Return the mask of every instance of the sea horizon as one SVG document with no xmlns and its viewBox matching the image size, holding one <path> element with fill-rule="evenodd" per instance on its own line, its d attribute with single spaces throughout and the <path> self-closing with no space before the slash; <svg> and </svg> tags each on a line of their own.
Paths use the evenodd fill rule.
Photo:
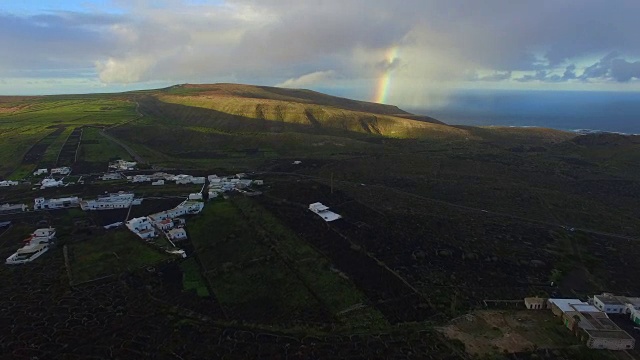
<svg viewBox="0 0 640 360">
<path fill-rule="evenodd" d="M 469 90 L 458 92 L 450 96 L 446 105 L 436 108 L 415 108 L 406 110 L 413 113 L 429 116 L 451 125 L 530 127 L 539 127 L 578 132 L 607 132 L 625 134 L 640 134 L 640 92 L 555 91 L 551 92 L 534 91 L 494 90 Z"/>
</svg>

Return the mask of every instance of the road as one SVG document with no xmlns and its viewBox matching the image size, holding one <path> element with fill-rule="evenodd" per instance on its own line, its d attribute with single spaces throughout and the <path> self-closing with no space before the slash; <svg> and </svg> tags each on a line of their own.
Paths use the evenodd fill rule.
<svg viewBox="0 0 640 360">
<path fill-rule="evenodd" d="M 147 163 L 142 156 L 141 156 L 130 147 L 119 140 L 110 135 L 106 133 L 106 129 L 107 130 L 129 123 L 140 119 L 145 116 L 139 110 L 139 102 L 136 101 L 136 106 L 135 110 L 138 116 L 132 120 L 122 123 L 120 123 L 104 129 L 100 131 L 101 135 L 111 141 L 119 145 L 128 152 L 135 161 L 139 163 Z"/>
</svg>

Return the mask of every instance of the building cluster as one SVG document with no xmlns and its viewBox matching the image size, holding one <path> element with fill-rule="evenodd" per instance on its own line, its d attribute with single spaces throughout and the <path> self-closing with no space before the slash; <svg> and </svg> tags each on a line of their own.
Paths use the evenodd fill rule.
<svg viewBox="0 0 640 360">
<path fill-rule="evenodd" d="M 104 181 L 117 180 L 123 179 L 122 178 L 122 174 L 118 172 L 109 172 L 111 173 L 106 173 L 102 175 L 100 179 Z"/>
<path fill-rule="evenodd" d="M 132 193 L 120 191 L 121 192 L 100 196 L 97 199 L 80 201 L 80 205 L 81 209 L 86 211 L 97 210 L 107 210 L 128 208 L 133 205 L 140 205 L 143 199 L 135 199 L 134 194 Z"/>
<path fill-rule="evenodd" d="M 79 207 L 81 199 L 77 197 L 70 197 L 50 199 L 46 199 L 43 197 L 39 197 L 34 200 L 34 210 L 48 210 L 63 209 L 68 208 Z"/>
<path fill-rule="evenodd" d="M 55 229 L 50 227 L 51 228 L 43 228 L 35 230 L 30 237 L 24 240 L 24 245 L 13 254 L 6 259 L 6 264 L 21 264 L 33 261 L 49 249 L 49 242 L 54 239 L 56 233 Z"/>
<path fill-rule="evenodd" d="M 195 184 L 204 185 L 206 180 L 205 177 L 195 177 L 191 175 L 182 174 L 176 175 L 160 172 L 149 175 L 143 174 L 128 176 L 127 178 L 130 182 L 137 183 L 141 183 L 150 182 L 154 185 L 163 185 L 167 182 L 174 182 L 179 185 L 184 184 Z"/>
<path fill-rule="evenodd" d="M 51 178 L 46 178 L 41 181 L 40 186 L 41 184 L 40 189 L 44 189 L 65 186 L 67 184 L 64 184 L 63 180 L 58 180 Z"/>
<path fill-rule="evenodd" d="M 4 181 L 0 181 L 0 187 L 6 187 L 13 186 L 17 186 L 19 183 L 16 181 L 6 180 L 2 180 Z"/>
<path fill-rule="evenodd" d="M 258 191 L 249 191 L 248 188 L 252 185 L 260 186 L 264 184 L 263 180 L 253 180 L 246 178 L 246 174 L 240 173 L 233 176 L 221 177 L 214 175 L 210 175 L 207 177 L 209 182 L 208 191 L 208 195 L 209 199 L 213 199 L 217 197 L 222 193 L 232 191 L 237 191 L 249 196 L 258 195 L 262 193 Z"/>
<path fill-rule="evenodd" d="M 110 162 L 108 167 L 109 169 L 117 171 L 134 170 L 137 165 L 137 162 L 128 161 L 122 160 L 117 160 L 113 162 Z"/>
<path fill-rule="evenodd" d="M 23 204 L 11 204 L 8 203 L 0 205 L 0 214 L 5 213 L 10 213 L 23 212 L 27 210 L 27 205 Z"/>
<path fill-rule="evenodd" d="M 322 218 L 324 221 L 329 222 L 337 220 L 341 218 L 342 218 L 342 216 L 333 212 L 329 210 L 329 207 L 328 207 L 323 204 L 319 202 L 317 202 L 309 205 L 309 210 L 313 212 Z"/>
<path fill-rule="evenodd" d="M 47 168 L 40 168 L 33 172 L 33 176 L 40 176 L 49 174 L 52 175 L 61 175 L 65 176 L 70 174 L 71 172 L 71 168 L 69 167 L 60 167 L 56 168 L 51 168 L 50 170 Z"/>
<path fill-rule="evenodd" d="M 624 297 L 605 293 L 600 295 L 596 295 L 585 302 L 578 299 L 561 299 L 525 298 L 525 306 L 529 309 L 533 310 L 550 309 L 554 315 L 560 317 L 564 325 L 573 333 L 586 343 L 587 347 L 594 349 L 623 350 L 633 349 L 635 345 L 635 339 L 619 327 L 609 318 L 609 314 L 627 314 L 635 324 L 640 324 L 640 298 Z"/>
<path fill-rule="evenodd" d="M 162 234 L 172 243 L 188 239 L 184 226 L 186 221 L 180 217 L 187 215 L 192 215 L 201 212 L 204 207 L 204 203 L 199 201 L 185 200 L 173 209 L 168 210 L 146 216 L 131 219 L 126 222 L 126 227 L 136 235 L 144 240 L 155 238 Z M 184 250 L 178 253 L 184 256 Z"/>
</svg>

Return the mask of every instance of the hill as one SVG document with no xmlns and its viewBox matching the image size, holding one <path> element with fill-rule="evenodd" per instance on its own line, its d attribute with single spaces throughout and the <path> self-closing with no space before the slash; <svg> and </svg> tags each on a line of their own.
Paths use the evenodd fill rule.
<svg viewBox="0 0 640 360">
<path fill-rule="evenodd" d="M 547 129 L 482 128 L 451 126 L 429 117 L 411 114 L 395 106 L 365 102 L 332 96 L 308 90 L 234 84 L 191 85 L 185 84 L 161 89 L 108 94 L 0 97 L 0 132 L 5 139 L 0 157 L 0 173 L 13 178 L 21 178 L 37 166 L 49 166 L 79 162 L 88 170 L 100 167 L 102 162 L 130 153 L 149 162 L 170 166 L 203 167 L 215 164 L 241 166 L 253 166 L 278 157 L 331 157 L 336 158 L 379 154 L 405 147 L 413 142 L 428 142 L 435 144 L 453 142 L 488 142 L 498 146 L 515 146 L 525 144 L 533 147 L 570 140 L 575 134 Z M 87 126 L 102 129 L 112 137 L 101 136 L 97 130 L 80 131 Z M 128 147 L 126 152 L 114 140 Z"/>
</svg>

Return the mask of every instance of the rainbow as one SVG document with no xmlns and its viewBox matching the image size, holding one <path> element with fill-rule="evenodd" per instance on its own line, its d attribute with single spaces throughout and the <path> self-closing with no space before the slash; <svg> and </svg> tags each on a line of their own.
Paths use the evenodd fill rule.
<svg viewBox="0 0 640 360">
<path fill-rule="evenodd" d="M 388 95 L 391 82 L 391 77 L 393 69 L 389 68 L 384 70 L 381 76 L 378 81 L 375 93 L 372 101 L 378 103 L 385 103 Z M 398 48 L 399 47 L 395 46 L 387 50 L 385 57 L 386 65 L 391 65 L 398 56 Z"/>
</svg>

